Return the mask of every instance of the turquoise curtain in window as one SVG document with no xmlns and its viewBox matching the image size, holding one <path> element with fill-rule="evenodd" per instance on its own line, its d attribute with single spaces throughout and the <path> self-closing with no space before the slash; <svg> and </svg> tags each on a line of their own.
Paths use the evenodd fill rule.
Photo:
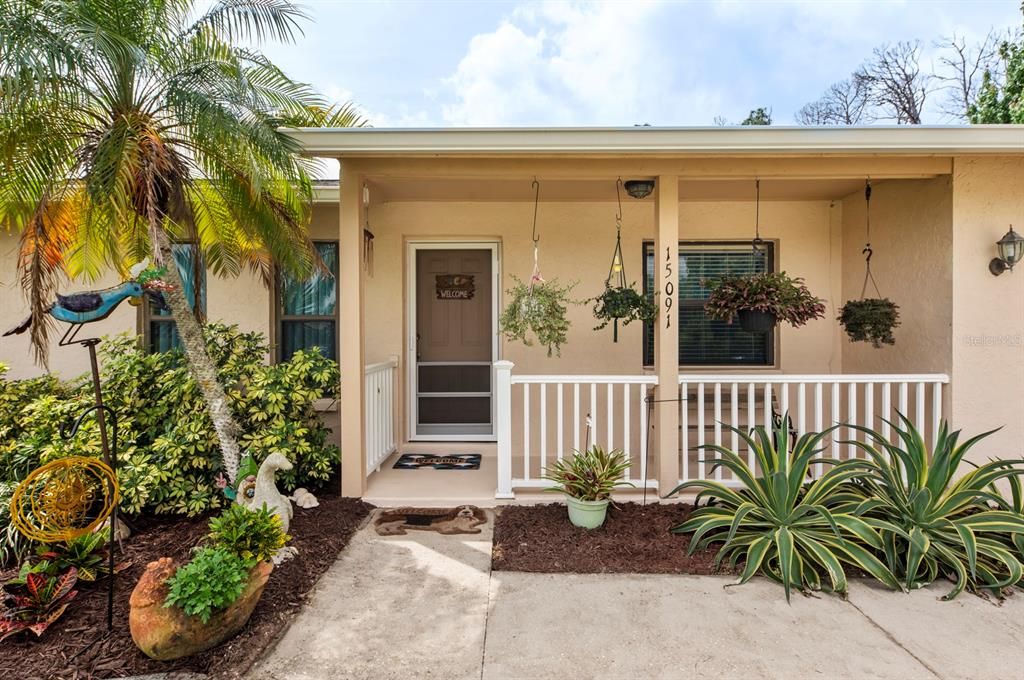
<svg viewBox="0 0 1024 680">
<path fill-rule="evenodd" d="M 150 305 L 150 347 L 152 352 L 164 352 L 181 346 L 180 338 L 170 310 L 159 308 L 155 305 Z M 171 249 L 184 287 L 184 291 L 189 302 L 190 310 L 195 308 L 197 282 L 195 260 L 197 250 L 194 244 L 174 244 Z M 199 298 L 200 310 L 205 314 L 207 302 L 206 297 L 207 286 L 205 268 L 201 268 L 199 273 L 202 278 L 199 287 Z"/>
<path fill-rule="evenodd" d="M 709 319 L 704 313 L 703 304 L 711 292 L 706 284 L 723 275 L 747 275 L 770 270 L 774 250 L 769 242 L 767 254 L 755 257 L 748 245 L 710 244 L 681 244 L 679 251 L 679 299 L 678 322 L 680 342 L 678 364 L 692 366 L 731 366 L 771 365 L 772 361 L 772 334 L 753 334 L 742 330 L 738 324 Z M 654 258 L 652 245 L 645 246 L 645 291 L 649 297 L 653 295 Z M 644 363 L 651 366 L 654 362 L 654 337 L 652 325 L 646 324 L 644 335 Z"/>
<path fill-rule="evenodd" d="M 337 304 L 338 246 L 337 242 L 318 242 L 314 245 L 327 271 L 317 271 L 307 280 L 300 282 L 282 274 L 280 282 L 280 302 L 281 318 L 279 339 L 280 359 L 285 362 L 298 350 L 319 347 L 324 356 L 337 360 L 336 342 L 337 338 L 336 313 Z"/>
</svg>

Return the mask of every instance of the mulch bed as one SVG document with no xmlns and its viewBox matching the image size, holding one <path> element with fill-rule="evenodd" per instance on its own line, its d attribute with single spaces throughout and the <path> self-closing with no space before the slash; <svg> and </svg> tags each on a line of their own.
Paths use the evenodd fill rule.
<svg viewBox="0 0 1024 680">
<path fill-rule="evenodd" d="M 238 636 L 207 652 L 173 662 L 155 662 L 138 651 L 131 638 L 128 623 L 128 598 L 147 563 L 165 555 L 183 560 L 207 531 L 207 518 L 149 521 L 124 543 L 124 551 L 116 553 L 118 561 L 131 560 L 131 567 L 117 575 L 114 612 L 114 631 L 106 634 L 106 580 L 93 584 L 78 584 L 79 593 L 63 617 L 38 640 L 23 635 L 0 643 L 0 678 L 37 679 L 87 679 L 121 677 L 171 671 L 192 671 L 225 678 L 239 677 L 246 672 L 267 647 L 275 643 L 323 572 L 328 569 L 373 507 L 360 500 L 320 495 L 320 506 L 309 510 L 296 507 L 289 531 L 299 555 L 275 569 L 249 622 Z"/>
<path fill-rule="evenodd" d="M 608 573 L 701 574 L 727 573 L 713 567 L 716 549 L 703 550 L 687 556 L 690 536 L 670 533 L 670 529 L 686 519 L 692 508 L 687 504 L 640 504 L 629 502 L 610 507 L 606 522 L 601 528 L 590 530 L 575 527 L 568 520 L 566 506 L 559 504 L 503 507 L 495 520 L 492 565 L 493 570 L 547 573 Z"/>
</svg>

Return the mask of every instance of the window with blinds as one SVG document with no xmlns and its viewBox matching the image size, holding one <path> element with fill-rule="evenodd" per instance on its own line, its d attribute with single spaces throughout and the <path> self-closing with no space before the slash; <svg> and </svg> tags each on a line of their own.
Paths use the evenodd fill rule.
<svg viewBox="0 0 1024 680">
<path fill-rule="evenodd" d="M 198 303 L 201 314 L 205 317 L 206 309 L 206 271 L 201 261 L 197 261 L 197 250 L 195 245 L 191 243 L 172 244 L 172 253 L 184 286 L 184 291 L 192 309 Z M 170 309 L 159 307 L 155 302 L 148 301 L 146 322 L 147 344 L 151 353 L 164 352 L 181 347 L 181 340 Z"/>
<path fill-rule="evenodd" d="M 278 280 L 278 309 L 279 331 L 278 338 L 279 360 L 288 361 L 296 351 L 313 347 L 319 347 L 323 355 L 331 359 L 337 360 L 338 247 L 338 241 L 318 241 L 313 244 L 327 271 L 316 270 L 306 281 L 299 281 L 282 274 Z"/>
<path fill-rule="evenodd" d="M 707 318 L 703 306 L 710 292 L 707 283 L 723 275 L 742 275 L 774 271 L 774 244 L 766 242 L 766 253 L 756 258 L 749 243 L 709 242 L 679 242 L 679 296 L 678 321 L 680 366 L 772 366 L 774 354 L 774 334 L 753 334 L 742 330 L 737 322 L 731 324 Z M 644 292 L 651 299 L 654 292 L 654 265 L 653 244 L 648 242 L 644 244 Z M 644 328 L 643 363 L 649 366 L 654 365 L 654 341 L 653 324 L 646 324 Z"/>
</svg>

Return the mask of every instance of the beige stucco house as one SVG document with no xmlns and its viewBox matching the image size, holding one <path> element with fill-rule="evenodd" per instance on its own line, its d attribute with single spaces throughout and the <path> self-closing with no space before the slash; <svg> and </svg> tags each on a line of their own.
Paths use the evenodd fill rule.
<svg viewBox="0 0 1024 680">
<path fill-rule="evenodd" d="M 311 129 L 291 132 L 311 155 L 341 160 L 341 177 L 318 185 L 310 232 L 336 277 L 310 283 L 282 282 L 271 291 L 252 278 L 207 281 L 207 316 L 270 335 L 275 359 L 315 343 L 341 361 L 341 405 L 325 405 L 325 416 L 339 423 L 344 493 L 381 502 L 490 501 L 536 494 L 543 465 L 590 441 L 628 451 L 636 485 L 665 493 L 680 481 L 708 475 L 700 443 L 738 444 L 727 426 L 771 423 L 773 414 L 789 413 L 793 429 L 804 431 L 842 422 L 881 424 L 901 410 L 931 436 L 942 417 L 970 433 L 1002 426 L 976 453 L 979 458 L 1024 456 L 1024 267 L 994 277 L 988 266 L 1008 225 L 1024 226 L 1024 126 L 851 128 L 577 129 Z M 526 280 L 533 270 L 534 183 L 539 182 L 537 213 L 540 267 L 547 280 L 575 281 L 579 299 L 602 291 L 616 239 L 617 184 L 619 180 L 653 179 L 656 189 L 642 200 L 622 195 L 622 249 L 628 278 L 656 292 L 661 316 L 652 326 L 596 331 L 589 304 L 570 309 L 572 327 L 560 357 L 501 338 L 495 322 L 513 275 Z M 700 278 L 750 264 L 755 224 L 770 247 L 758 266 L 800 276 L 828 305 L 825 319 L 759 336 L 704 317 Z M 849 342 L 835 319 L 839 306 L 862 293 L 866 231 L 865 181 L 874 187 L 870 205 L 872 268 L 883 294 L 900 304 L 902 320 L 892 347 Z M 0 326 L 12 325 L 25 311 L 14 277 L 15 236 L 0 237 Z M 478 471 L 396 470 L 391 466 L 397 453 L 482 453 Z M 167 322 L 124 305 L 102 323 L 101 332 L 138 331 L 157 347 L 167 338 Z M 37 373 L 24 336 L 0 339 L 0 360 L 11 365 L 13 378 Z M 54 347 L 51 366 L 64 374 L 84 370 L 84 353 Z M 845 429 L 829 449 L 837 457 L 850 454 Z"/>
</svg>

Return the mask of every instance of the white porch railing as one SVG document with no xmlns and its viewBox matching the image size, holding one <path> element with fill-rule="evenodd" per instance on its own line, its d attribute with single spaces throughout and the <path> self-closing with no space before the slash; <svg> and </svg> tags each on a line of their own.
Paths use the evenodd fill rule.
<svg viewBox="0 0 1024 680">
<path fill-rule="evenodd" d="M 657 383 L 657 376 L 648 375 L 512 375 L 513 363 L 505 361 L 495 362 L 496 429 L 498 452 L 498 498 L 513 498 L 513 488 L 544 488 L 551 485 L 541 477 L 550 463 L 589 445 L 597 444 L 607 449 L 622 449 L 631 463 L 624 476 L 639 488 L 646 479 L 649 486 L 656 487 L 655 479 L 648 480 L 647 459 L 648 405 L 646 401 L 649 389 Z"/>
<path fill-rule="evenodd" d="M 907 417 L 924 436 L 929 444 L 933 443 L 943 416 L 943 385 L 950 381 L 945 374 L 903 375 L 788 375 L 754 376 L 747 374 L 680 374 L 680 481 L 708 478 L 714 452 L 697 448 L 706 443 L 713 443 L 747 456 L 749 465 L 754 466 L 754 453 L 728 425 L 747 431 L 758 424 L 772 431 L 773 419 L 788 414 L 787 426 L 798 435 L 811 431 L 816 432 L 840 423 L 847 425 L 836 430 L 824 441 L 823 455 L 841 459 L 859 457 L 855 444 L 840 442 L 854 440 L 865 441 L 865 434 L 848 425 L 870 427 L 889 439 L 895 435 L 885 420 L 897 423 L 897 411 Z M 730 472 L 718 467 L 710 477 L 727 483 L 734 482 Z M 813 472 L 820 475 L 822 465 L 818 464 Z"/>
<path fill-rule="evenodd" d="M 388 361 L 367 365 L 364 370 L 365 408 L 365 450 L 367 475 L 380 469 L 381 463 L 398 448 L 395 431 L 395 409 L 396 379 L 398 362 L 396 357 Z"/>
</svg>

